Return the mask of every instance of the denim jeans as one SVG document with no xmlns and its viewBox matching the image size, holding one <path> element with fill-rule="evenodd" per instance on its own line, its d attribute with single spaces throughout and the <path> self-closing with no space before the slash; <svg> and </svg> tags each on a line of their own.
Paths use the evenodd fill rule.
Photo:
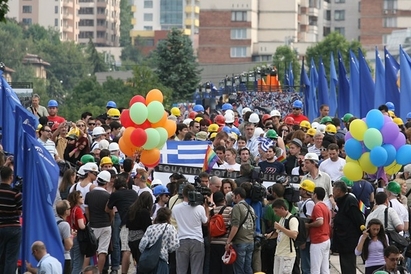
<svg viewBox="0 0 411 274">
<path fill-rule="evenodd" d="M 310 274 L 310 242 L 306 242 L 305 248 L 303 249 L 300 248 L 301 266 L 302 274 Z"/>
<path fill-rule="evenodd" d="M 120 234 L 121 219 L 119 213 L 115 214 L 114 222 L 112 228 L 112 247 L 113 249 L 111 255 L 111 269 L 114 270 L 118 270 L 120 269 L 121 257 Z"/>
<path fill-rule="evenodd" d="M 237 258 L 234 264 L 234 273 L 237 274 L 251 274 L 253 273 L 252 266 L 252 258 L 254 247 L 254 242 L 249 243 L 233 244 L 233 246 L 237 254 Z"/>
<path fill-rule="evenodd" d="M 78 274 L 82 271 L 84 260 L 84 256 L 85 255 L 81 254 L 79 244 L 77 240 L 77 237 L 73 238 L 73 245 L 70 251 L 71 260 L 72 266 L 72 274 Z"/>
<path fill-rule="evenodd" d="M 20 248 L 22 234 L 21 227 L 5 227 L 0 229 L 0 273 L 15 273 L 16 271 Z"/>
</svg>

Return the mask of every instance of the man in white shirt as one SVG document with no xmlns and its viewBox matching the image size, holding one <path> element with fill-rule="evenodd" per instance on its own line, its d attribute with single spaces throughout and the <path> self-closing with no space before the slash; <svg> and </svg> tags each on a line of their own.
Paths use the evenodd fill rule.
<svg viewBox="0 0 411 274">
<path fill-rule="evenodd" d="M 225 152 L 225 158 L 226 164 L 223 165 L 225 169 L 226 169 L 229 171 L 240 171 L 240 167 L 241 165 L 236 162 L 237 153 L 235 149 L 233 148 L 227 148 Z"/>
<path fill-rule="evenodd" d="M 386 188 L 386 192 L 388 197 L 389 203 L 389 207 L 392 207 L 397 213 L 400 218 L 404 224 L 404 232 L 408 231 L 409 223 L 409 216 L 407 208 L 401 203 L 399 202 L 397 197 L 401 192 L 401 188 L 400 184 L 394 181 L 390 182 L 389 182 Z"/>
<path fill-rule="evenodd" d="M 247 122 L 246 122 L 244 126 L 245 132 L 245 136 L 247 141 L 246 146 L 250 151 L 251 154 L 253 158 L 256 158 L 258 155 L 258 141 L 256 137 L 254 136 L 255 130 L 255 126 L 253 123 Z"/>
<path fill-rule="evenodd" d="M 186 185 L 183 190 L 183 202 L 173 207 L 172 214 L 176 221 L 178 226 L 178 238 L 180 242 L 180 246 L 176 252 L 177 273 L 187 273 L 189 267 L 190 265 L 191 273 L 202 273 L 205 254 L 203 234 L 202 231 L 202 225 L 206 224 L 208 220 L 209 209 L 208 208 L 208 202 L 206 202 L 202 205 L 190 205 L 188 197 L 190 191 L 196 191 L 193 185 Z"/>
<path fill-rule="evenodd" d="M 388 203 L 389 205 L 387 194 L 384 192 L 378 192 L 375 196 L 376 207 L 374 207 L 373 211 L 367 216 L 366 223 L 366 227 L 371 219 L 376 219 L 380 220 L 383 224 L 384 226 L 385 222 L 385 208 L 386 210 Z M 404 230 L 404 226 L 403 223 L 394 209 L 390 207 L 388 207 L 388 212 L 387 229 L 390 230 L 400 232 Z"/>
<path fill-rule="evenodd" d="M 26 266 L 27 270 L 31 273 L 46 273 L 61 274 L 63 273 L 61 264 L 57 259 L 53 257 L 48 253 L 44 243 L 40 241 L 37 241 L 32 244 L 31 250 L 32 248 L 32 253 L 35 258 L 39 262 L 37 266 L 39 268 L 33 268 L 31 264 L 27 262 L 26 261 Z"/>
<path fill-rule="evenodd" d="M 328 147 L 328 152 L 329 158 L 325 160 L 321 163 L 319 167 L 320 171 L 327 173 L 330 177 L 332 182 L 334 182 L 340 179 L 343 175 L 343 167 L 344 167 L 346 163 L 345 159 L 339 157 L 339 149 L 337 144 L 333 143 L 331 143 Z"/>
<path fill-rule="evenodd" d="M 318 131 L 317 132 L 314 136 L 314 145 L 308 147 L 308 152 L 310 153 L 314 153 L 318 155 L 319 157 L 321 154 L 322 143 L 324 135 L 324 134 Z"/>
<path fill-rule="evenodd" d="M 46 125 L 40 128 L 39 133 L 40 136 L 39 136 L 38 140 L 49 152 L 56 161 L 60 160 L 60 159 L 57 152 L 55 143 L 50 139 L 52 135 L 52 132 L 50 127 Z"/>
</svg>

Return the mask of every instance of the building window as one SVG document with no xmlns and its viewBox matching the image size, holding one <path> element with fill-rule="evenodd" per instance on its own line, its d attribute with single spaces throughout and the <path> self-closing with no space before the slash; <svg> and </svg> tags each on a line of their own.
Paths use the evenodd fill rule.
<svg viewBox="0 0 411 274">
<path fill-rule="evenodd" d="M 103 19 L 97 19 L 97 26 L 106 26 L 106 21 Z"/>
<path fill-rule="evenodd" d="M 92 8 L 80 8 L 79 10 L 79 14 L 94 14 L 94 9 Z"/>
<path fill-rule="evenodd" d="M 341 35 L 345 36 L 345 28 L 343 27 L 335 27 L 334 31 L 335 29 L 335 33 L 336 32 L 340 33 Z"/>
<path fill-rule="evenodd" d="M 247 21 L 247 11 L 232 11 L 231 17 L 231 21 Z"/>
<path fill-rule="evenodd" d="M 79 22 L 79 26 L 94 26 L 94 20 L 90 19 L 81 19 Z"/>
<path fill-rule="evenodd" d="M 334 13 L 334 20 L 337 21 L 344 21 L 345 19 L 345 10 L 335 10 Z"/>
<path fill-rule="evenodd" d="M 58 27 L 58 21 L 59 21 L 56 17 L 54 24 L 55 22 L 54 26 L 55 24 L 55 27 Z"/>
<path fill-rule="evenodd" d="M 22 7 L 23 13 L 32 13 L 32 6 L 24 6 Z"/>
<path fill-rule="evenodd" d="M 230 50 L 230 57 L 235 58 L 247 57 L 247 48 L 245 47 L 232 47 Z"/>
<path fill-rule="evenodd" d="M 358 29 L 362 28 L 361 27 L 361 19 L 358 19 Z"/>
<path fill-rule="evenodd" d="M 105 31 L 97 31 L 97 38 L 105 38 L 106 36 L 106 35 Z"/>
<path fill-rule="evenodd" d="M 335 0 L 335 3 L 345 3 L 345 0 Z"/>
<path fill-rule="evenodd" d="M 150 31 L 154 28 L 151 26 L 144 26 L 144 28 L 143 26 L 144 30 L 146 30 Z"/>
<path fill-rule="evenodd" d="M 383 5 L 383 9 L 386 10 L 396 10 L 397 8 L 397 0 L 384 0 Z"/>
<path fill-rule="evenodd" d="M 327 21 L 331 21 L 331 10 L 326 10 L 325 13 L 325 18 Z"/>
<path fill-rule="evenodd" d="M 79 38 L 94 38 L 94 32 L 90 31 L 92 32 L 88 31 L 80 31 L 79 34 Z"/>
<path fill-rule="evenodd" d="M 59 10 L 58 6 L 55 6 L 55 14 L 58 14 L 58 10 Z"/>
<path fill-rule="evenodd" d="M 393 28 L 397 27 L 397 18 L 395 17 L 388 17 L 383 19 L 384 21 L 384 25 L 382 26 L 389 28 Z"/>
<path fill-rule="evenodd" d="M 232 29 L 231 32 L 231 39 L 247 39 L 247 29 Z"/>
<path fill-rule="evenodd" d="M 144 21 L 149 22 L 153 21 L 153 14 L 151 13 L 144 13 Z"/>
<path fill-rule="evenodd" d="M 153 8 L 153 1 L 145 0 L 144 3 L 144 8 Z"/>
<path fill-rule="evenodd" d="M 23 24 L 26 25 L 32 25 L 32 19 L 30 18 L 23 18 L 22 21 Z"/>
</svg>

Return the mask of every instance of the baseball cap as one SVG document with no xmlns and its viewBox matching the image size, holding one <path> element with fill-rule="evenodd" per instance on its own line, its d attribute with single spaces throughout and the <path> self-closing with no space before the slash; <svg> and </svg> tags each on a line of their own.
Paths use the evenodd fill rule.
<svg viewBox="0 0 411 274">
<path fill-rule="evenodd" d="M 207 132 L 203 131 L 201 131 L 197 133 L 196 136 L 196 140 L 201 141 L 206 141 L 208 136 Z"/>
<path fill-rule="evenodd" d="M 319 158 L 317 154 L 315 153 L 307 153 L 304 158 L 304 160 L 310 160 L 314 161 L 318 163 L 319 162 Z"/>
</svg>

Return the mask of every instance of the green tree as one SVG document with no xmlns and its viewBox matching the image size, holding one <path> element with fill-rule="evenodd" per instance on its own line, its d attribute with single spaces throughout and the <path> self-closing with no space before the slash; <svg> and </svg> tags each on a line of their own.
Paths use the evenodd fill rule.
<svg viewBox="0 0 411 274">
<path fill-rule="evenodd" d="M 10 0 L 0 0 L 0 20 L 1 22 L 5 22 L 6 21 L 6 17 L 5 17 L 9 10 L 8 1 Z"/>
<path fill-rule="evenodd" d="M 337 52 L 340 51 L 343 58 L 348 73 L 349 71 L 349 50 L 351 50 L 357 55 L 359 47 L 363 52 L 365 56 L 365 51 L 361 46 L 360 42 L 356 41 L 347 41 L 344 36 L 337 32 L 333 32 L 326 36 L 325 39 L 318 43 L 314 46 L 308 48 L 306 52 L 306 64 L 310 64 L 312 57 L 315 62 L 316 66 L 318 66 L 319 60 L 322 56 L 325 69 L 327 76 L 329 75 L 330 67 L 330 55 L 334 54 L 335 67 L 338 67 L 338 63 Z"/>
<path fill-rule="evenodd" d="M 90 37 L 87 48 L 88 58 L 87 58 L 89 63 L 91 64 L 93 74 L 94 73 L 99 72 L 103 72 L 108 71 L 108 69 L 107 65 L 104 60 L 103 55 L 97 51 L 93 42 L 91 38 Z"/>
<path fill-rule="evenodd" d="M 279 80 L 284 86 L 285 71 L 289 68 L 289 64 L 292 63 L 292 67 L 294 78 L 294 86 L 299 86 L 300 73 L 301 67 L 297 52 L 288 46 L 278 46 L 273 56 L 273 66 L 275 66 L 277 70 Z"/>
<path fill-rule="evenodd" d="M 121 47 L 125 47 L 131 45 L 130 31 L 131 31 L 133 27 L 131 23 L 132 17 L 133 19 L 133 14 L 131 10 L 131 5 L 129 4 L 129 0 L 120 0 L 120 45 Z"/>
<path fill-rule="evenodd" d="M 37 24 L 35 24 L 24 28 L 23 31 L 24 38 L 27 39 L 31 38 L 33 41 L 46 40 L 50 40 L 54 43 L 61 44 L 59 32 L 54 29 L 50 27 L 47 29 Z"/>
<path fill-rule="evenodd" d="M 123 61 L 129 60 L 135 62 L 133 63 L 138 64 L 142 62 L 144 58 L 140 50 L 136 47 L 132 45 L 127 45 L 122 49 L 120 59 Z"/>
<path fill-rule="evenodd" d="M 183 32 L 177 29 L 172 29 L 169 33 L 166 39 L 159 42 L 154 52 L 154 57 L 156 68 L 156 72 L 162 84 L 169 87 L 173 90 L 172 96 L 173 100 L 182 100 L 191 98 L 200 81 L 200 72 L 199 65 L 193 51 L 192 43 L 189 37 L 183 34 Z"/>
</svg>

